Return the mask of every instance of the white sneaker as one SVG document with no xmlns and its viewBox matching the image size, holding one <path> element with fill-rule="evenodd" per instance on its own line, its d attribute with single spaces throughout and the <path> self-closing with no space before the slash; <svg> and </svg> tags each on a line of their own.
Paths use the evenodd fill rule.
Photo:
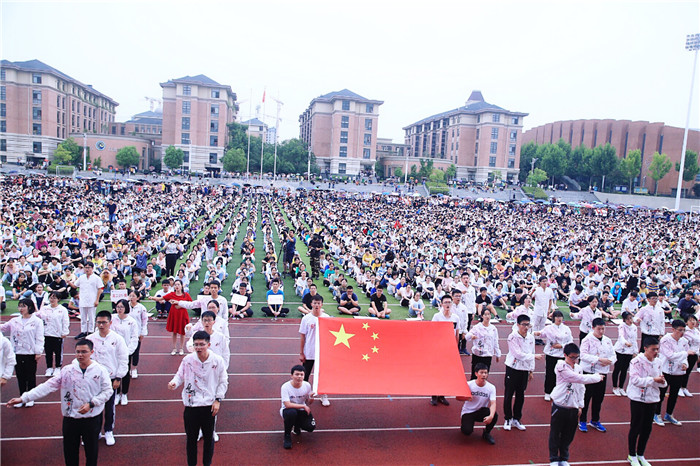
<svg viewBox="0 0 700 466">
<path fill-rule="evenodd" d="M 47 377 L 49 377 L 53 375 L 53 368 L 47 368 L 44 375 Z"/>
<path fill-rule="evenodd" d="M 120 403 L 123 407 L 124 406 L 128 405 L 128 398 L 126 394 L 122 394 L 121 397 Z"/>
<path fill-rule="evenodd" d="M 171 356 L 172 354 L 173 356 L 177 354 L 177 350 L 175 349 L 174 348 L 171 352 Z"/>
<path fill-rule="evenodd" d="M 506 420 L 504 423 L 503 429 L 506 431 L 510 431 L 511 429 L 511 422 L 510 420 Z"/>
<path fill-rule="evenodd" d="M 651 466 L 651 463 L 650 463 L 646 460 L 644 456 L 642 456 L 638 455 L 637 458 L 638 462 L 640 465 L 641 466 Z"/>
<path fill-rule="evenodd" d="M 622 388 L 617 389 L 619 390 L 621 396 L 627 396 L 627 395 L 626 391 Z"/>
<path fill-rule="evenodd" d="M 699 366 L 696 370 L 699 374 L 700 372 L 700 368 Z"/>
<path fill-rule="evenodd" d="M 612 391 L 615 396 L 621 396 L 621 394 L 618 387 L 613 387 Z"/>
<path fill-rule="evenodd" d="M 634 456 L 628 455 L 627 460 L 632 466 L 640 466 L 640 463 L 636 456 Z"/>
<path fill-rule="evenodd" d="M 111 446 L 115 444 L 115 439 L 112 431 L 106 431 L 104 435 L 106 445 Z"/>
<path fill-rule="evenodd" d="M 551 466 L 559 466 L 559 462 L 557 461 L 553 461 L 549 463 L 550 465 Z"/>
<path fill-rule="evenodd" d="M 682 390 L 685 396 L 688 397 L 693 397 L 693 395 L 687 388 L 683 388 Z"/>
<path fill-rule="evenodd" d="M 131 377 L 134 379 L 138 378 L 138 372 L 136 368 L 133 368 L 131 371 Z"/>
<path fill-rule="evenodd" d="M 18 403 L 12 406 L 15 408 L 21 408 L 25 405 L 24 404 L 20 402 L 21 403 Z"/>
<path fill-rule="evenodd" d="M 544 400 L 548 402 L 551 401 L 551 395 L 549 394 L 545 394 L 544 396 Z"/>
<path fill-rule="evenodd" d="M 678 393 L 678 397 L 685 397 L 685 394 L 683 388 L 681 388 Z"/>
<path fill-rule="evenodd" d="M 203 436 L 203 434 L 201 430 L 199 430 L 199 432 L 197 440 L 198 441 L 202 440 Z"/>
<path fill-rule="evenodd" d="M 182 349 L 180 349 L 179 354 L 179 355 L 183 356 L 181 355 L 184 355 L 184 350 Z"/>
<path fill-rule="evenodd" d="M 30 401 L 25 404 L 25 407 L 33 407 L 35 402 L 34 401 Z"/>
<path fill-rule="evenodd" d="M 213 432 L 213 438 L 214 442 L 218 442 L 219 440 L 219 435 L 215 432 Z"/>
<path fill-rule="evenodd" d="M 114 405 L 116 406 L 120 404 L 122 395 L 120 394 L 116 394 L 115 397 Z"/>
<path fill-rule="evenodd" d="M 330 406 L 330 402 L 328 399 L 327 394 L 326 396 L 325 394 L 321 396 L 321 405 L 325 407 Z"/>
<path fill-rule="evenodd" d="M 513 419 L 511 422 L 512 426 L 518 429 L 518 430 L 525 431 L 526 429 L 527 428 L 518 421 L 520 420 Z"/>
</svg>

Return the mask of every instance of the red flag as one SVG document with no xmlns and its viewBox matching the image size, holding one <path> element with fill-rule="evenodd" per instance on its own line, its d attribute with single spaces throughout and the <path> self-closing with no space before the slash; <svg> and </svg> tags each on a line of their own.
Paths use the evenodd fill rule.
<svg viewBox="0 0 700 466">
<path fill-rule="evenodd" d="M 262 100 L 263 104 L 265 102 L 266 90 L 264 90 L 263 97 L 262 96 Z"/>
<path fill-rule="evenodd" d="M 471 396 L 456 343 L 453 325 L 448 322 L 422 322 L 355 319 L 320 318 L 316 344 L 317 348 L 315 363 L 314 392 L 321 394 L 354 394 Z"/>
</svg>

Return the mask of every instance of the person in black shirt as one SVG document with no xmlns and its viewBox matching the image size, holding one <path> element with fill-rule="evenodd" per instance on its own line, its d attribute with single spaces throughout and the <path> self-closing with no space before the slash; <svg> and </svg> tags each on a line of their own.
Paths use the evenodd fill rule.
<svg viewBox="0 0 700 466">
<path fill-rule="evenodd" d="M 318 234 L 314 234 L 312 238 L 309 243 L 309 250 L 311 262 L 311 267 L 312 271 L 311 278 L 315 279 L 319 278 L 320 272 L 320 260 L 321 250 L 323 247 L 323 242 Z"/>
<path fill-rule="evenodd" d="M 383 293 L 384 288 L 381 284 L 377 288 L 375 293 L 371 295 L 370 299 L 371 305 L 370 303 L 369 314 L 372 316 L 380 318 L 390 318 L 391 311 L 388 307 L 387 300 L 386 296 Z"/>
</svg>

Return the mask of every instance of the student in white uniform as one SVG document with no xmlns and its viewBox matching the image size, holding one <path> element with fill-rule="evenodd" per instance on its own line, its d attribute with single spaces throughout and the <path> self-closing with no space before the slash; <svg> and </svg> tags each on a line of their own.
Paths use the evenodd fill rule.
<svg viewBox="0 0 700 466">
<path fill-rule="evenodd" d="M 432 321 L 442 321 L 451 322 L 454 328 L 455 336 L 456 348 L 459 349 L 459 336 L 461 333 L 461 321 L 458 315 L 452 311 L 452 300 L 451 295 L 447 294 L 441 298 L 441 309 L 432 316 Z M 437 406 L 438 402 L 448 407 L 449 402 L 443 395 L 432 395 L 430 402 L 432 406 Z"/>
<path fill-rule="evenodd" d="M 495 440 L 491 434 L 491 432 L 497 422 L 498 418 L 496 411 L 496 390 L 495 386 L 487 381 L 489 372 L 488 367 L 482 363 L 478 363 L 475 367 L 476 378 L 469 381 L 468 385 L 471 392 L 471 397 L 457 397 L 457 401 L 465 401 L 461 413 L 461 432 L 465 435 L 470 436 L 473 432 L 475 422 L 484 423 L 485 427 L 482 438 L 491 445 L 495 445 Z"/>
<path fill-rule="evenodd" d="M 618 325 L 618 338 L 614 346 L 617 358 L 612 375 L 612 390 L 614 395 L 619 396 L 627 396 L 624 387 L 630 362 L 634 356 L 638 354 L 636 343 L 637 335 L 637 327 L 633 322 L 634 315 L 627 311 L 623 311 L 622 316 L 623 322 Z"/>
<path fill-rule="evenodd" d="M 16 364 L 16 358 L 10 341 L 0 333 L 0 388 L 4 386 L 11 378 Z"/>
<path fill-rule="evenodd" d="M 689 347 L 688 340 L 683 337 L 686 329 L 686 325 L 684 321 L 677 319 L 672 322 L 672 332 L 663 336 L 660 341 L 659 349 L 659 358 L 663 375 L 667 383 L 669 394 L 666 408 L 666 412 L 662 421 L 661 416 L 662 405 L 666 395 L 667 387 L 660 388 L 660 400 L 656 408 L 654 422 L 658 425 L 663 425 L 665 421 L 677 426 L 681 426 L 681 422 L 675 419 L 673 415 L 683 377 L 688 367 L 688 358 L 689 354 L 694 353 Z"/>
<path fill-rule="evenodd" d="M 546 343 L 544 350 L 546 364 L 544 386 L 544 397 L 545 401 L 550 401 L 552 391 L 556 384 L 555 368 L 558 362 L 564 360 L 565 354 L 563 348 L 569 343 L 573 342 L 573 338 L 569 327 L 563 323 L 564 317 L 561 311 L 557 310 L 552 313 L 553 323 L 547 326 L 540 332 L 534 332 L 534 336 L 540 336 Z"/>
<path fill-rule="evenodd" d="M 303 365 L 305 374 L 304 381 L 308 382 L 312 370 L 314 365 L 316 348 L 316 333 L 318 326 L 318 317 L 331 317 L 322 310 L 323 300 L 319 294 L 312 298 L 311 305 L 312 311 L 304 316 L 301 321 L 299 329 L 300 339 L 300 360 Z M 322 405 L 327 407 L 331 405 L 327 395 L 323 394 L 321 398 Z"/>
<path fill-rule="evenodd" d="M 48 301 L 36 314 L 44 323 L 45 349 L 47 368 L 44 376 L 51 376 L 59 373 L 62 365 L 63 347 L 63 341 L 69 334 L 69 319 L 68 310 L 63 306 L 59 304 L 59 297 L 57 292 L 51 292 L 48 297 Z"/>
<path fill-rule="evenodd" d="M 616 357 L 612 341 L 605 334 L 605 321 L 601 318 L 595 318 L 592 322 L 592 331 L 584 338 L 580 348 L 581 358 L 581 366 L 585 374 L 603 374 L 601 381 L 594 384 L 588 384 L 585 389 L 584 402 L 579 419 L 579 430 L 585 433 L 588 429 L 586 424 L 589 405 L 591 408 L 591 421 L 589 425 L 601 432 L 606 432 L 606 428 L 600 423 L 600 412 L 605 393 L 607 376 L 616 361 Z"/>
<path fill-rule="evenodd" d="M 312 432 L 316 428 L 316 424 L 310 409 L 310 405 L 314 402 L 311 386 L 309 382 L 305 380 L 305 368 L 301 365 L 294 365 L 291 370 L 291 380 L 284 383 L 281 388 L 281 403 L 280 414 L 284 421 L 284 436 L 283 447 L 286 449 L 292 449 L 292 443 L 291 435 L 292 431 L 297 435 L 300 435 L 302 429 L 308 432 Z"/>
</svg>

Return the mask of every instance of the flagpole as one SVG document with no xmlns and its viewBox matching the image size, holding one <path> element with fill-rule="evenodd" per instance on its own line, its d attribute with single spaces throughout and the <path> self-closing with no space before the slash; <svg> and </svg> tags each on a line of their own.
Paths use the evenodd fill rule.
<svg viewBox="0 0 700 466">
<path fill-rule="evenodd" d="M 263 100 L 263 112 L 261 116 L 263 124 L 262 127 L 263 129 L 261 139 L 261 149 L 260 172 L 260 177 L 261 183 L 263 178 L 263 162 L 264 158 L 265 128 L 265 121 L 264 123 L 266 109 L 265 100 L 265 96 L 266 90 L 264 90 L 263 97 L 262 102 Z"/>
<path fill-rule="evenodd" d="M 248 135 L 247 159 L 246 172 L 246 179 L 249 180 L 250 178 L 250 144 L 251 140 L 250 127 L 250 121 L 252 118 L 252 103 L 253 93 L 251 87 L 250 91 L 249 106 L 249 122 L 247 131 Z"/>
</svg>

